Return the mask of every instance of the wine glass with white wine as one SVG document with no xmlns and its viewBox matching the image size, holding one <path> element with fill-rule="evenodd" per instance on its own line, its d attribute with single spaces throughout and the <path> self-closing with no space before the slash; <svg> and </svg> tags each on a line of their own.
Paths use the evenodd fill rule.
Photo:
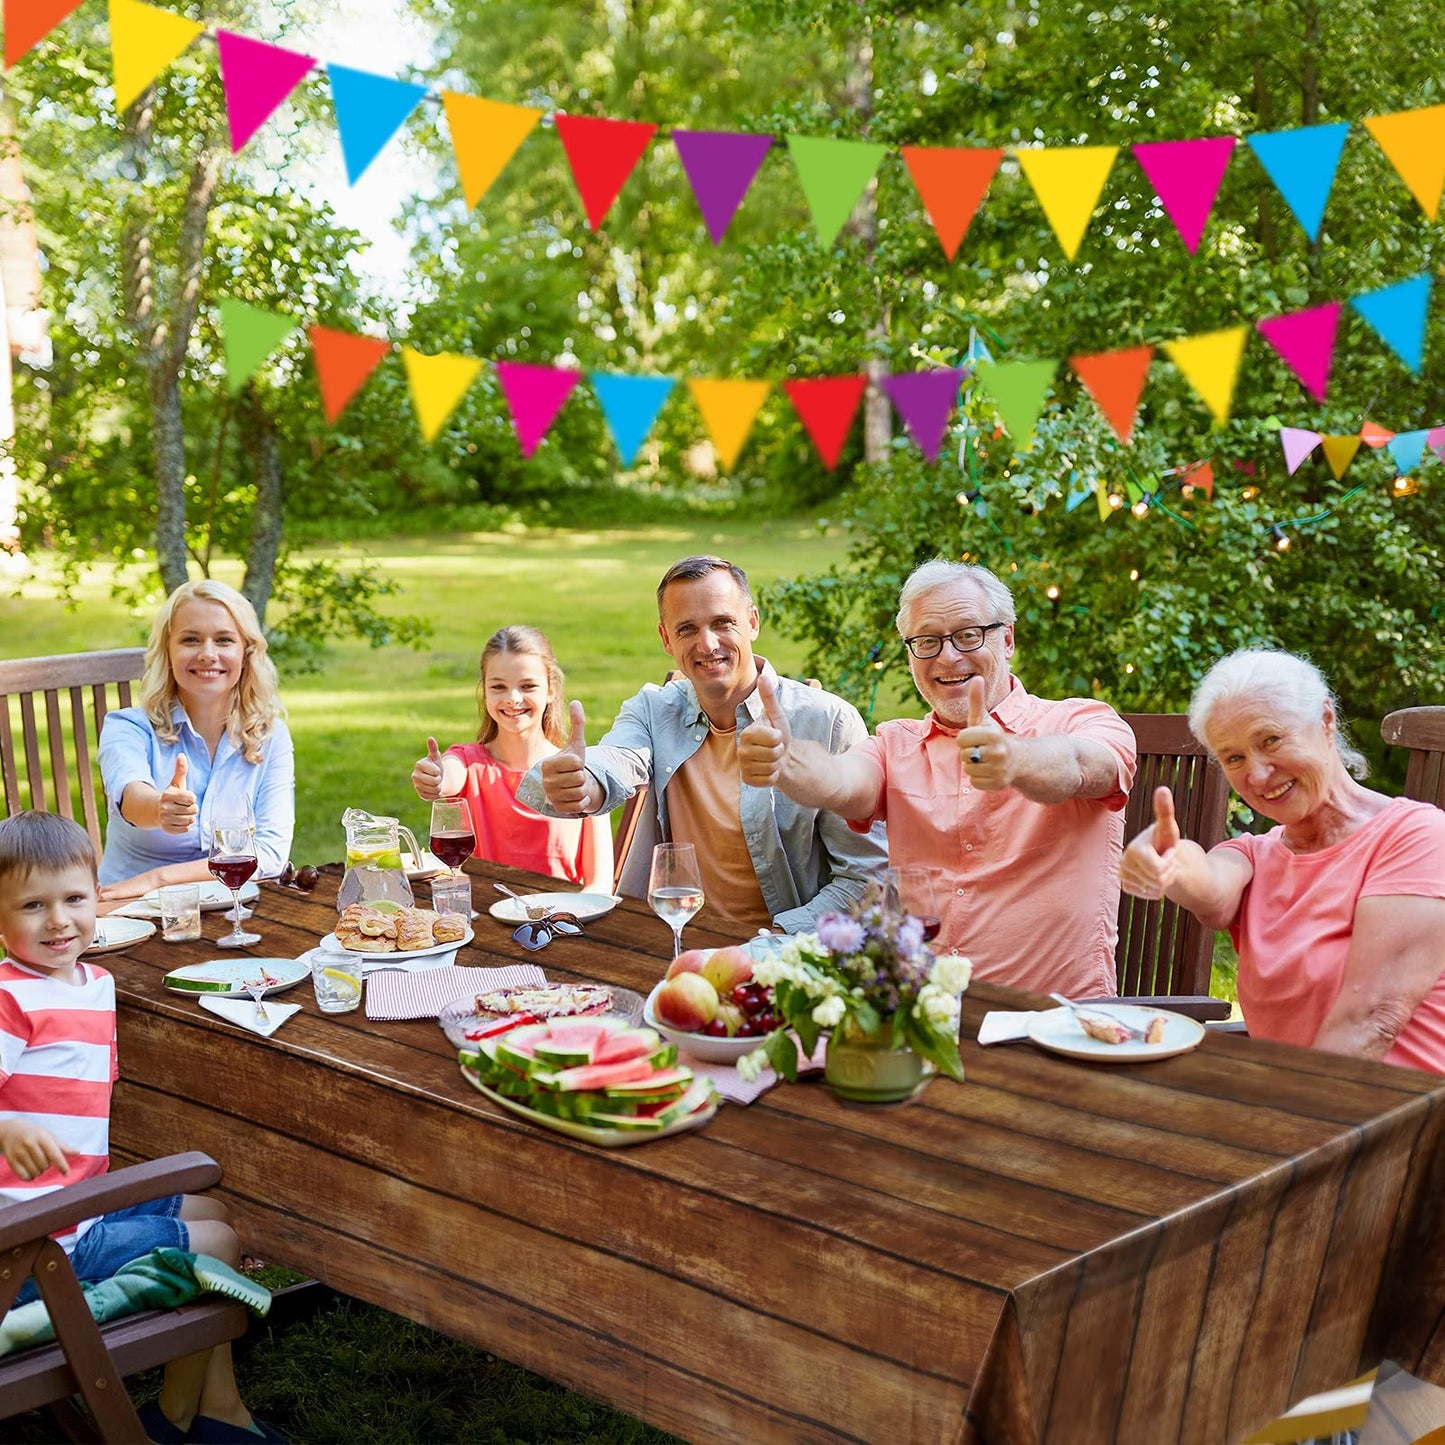
<svg viewBox="0 0 1445 1445">
<path fill-rule="evenodd" d="M 648 890 L 648 902 L 653 911 L 672 929 L 674 937 L 674 959 L 682 952 L 681 939 L 684 925 L 699 912 L 704 903 L 704 892 L 693 843 L 661 843 L 654 846 Z"/>
</svg>

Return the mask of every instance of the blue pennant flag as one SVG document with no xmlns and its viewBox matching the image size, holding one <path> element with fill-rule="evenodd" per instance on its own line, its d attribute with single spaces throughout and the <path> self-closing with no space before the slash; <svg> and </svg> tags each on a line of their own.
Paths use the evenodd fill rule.
<svg viewBox="0 0 1445 1445">
<path fill-rule="evenodd" d="M 1095 485 L 1076 469 L 1071 471 L 1069 484 L 1066 496 L 1066 512 L 1071 512 L 1094 495 Z"/>
<path fill-rule="evenodd" d="M 1428 429 L 1420 429 L 1396 434 L 1387 445 L 1399 476 L 1407 475 L 1420 465 L 1428 436 Z"/>
<path fill-rule="evenodd" d="M 1423 274 L 1382 289 L 1354 297 L 1351 304 L 1414 373 L 1419 374 L 1423 366 L 1426 322 L 1432 282 L 1430 273 Z"/>
<path fill-rule="evenodd" d="M 674 378 L 594 372 L 589 374 L 589 381 L 602 408 L 624 466 L 630 466 L 676 382 Z"/>
<path fill-rule="evenodd" d="M 349 185 L 354 185 L 428 92 L 426 87 L 369 72 L 327 63 Z"/>
<path fill-rule="evenodd" d="M 1311 240 L 1317 240 L 1342 149 L 1350 128 L 1348 121 L 1248 136 L 1248 144 Z"/>
</svg>

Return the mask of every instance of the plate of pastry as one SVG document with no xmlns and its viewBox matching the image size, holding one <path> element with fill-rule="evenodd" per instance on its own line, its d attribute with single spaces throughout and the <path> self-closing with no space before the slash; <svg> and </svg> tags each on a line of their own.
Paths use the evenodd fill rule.
<svg viewBox="0 0 1445 1445">
<path fill-rule="evenodd" d="M 468 921 L 459 914 L 439 914 L 430 909 L 397 907 L 393 904 L 358 904 L 351 905 L 339 915 L 335 932 L 327 936 L 326 942 L 334 941 L 348 952 L 387 955 L 400 958 L 410 958 L 457 949 L 472 940 L 474 933 Z"/>
</svg>

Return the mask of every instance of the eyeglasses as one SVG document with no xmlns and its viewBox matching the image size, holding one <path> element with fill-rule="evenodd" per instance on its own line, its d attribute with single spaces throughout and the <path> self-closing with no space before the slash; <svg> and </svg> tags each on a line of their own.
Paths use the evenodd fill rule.
<svg viewBox="0 0 1445 1445">
<path fill-rule="evenodd" d="M 547 946 L 556 935 L 571 936 L 580 935 L 583 930 L 575 915 L 568 913 L 558 913 L 522 923 L 513 933 L 513 938 L 529 951 L 537 951 Z"/>
<path fill-rule="evenodd" d="M 936 657 L 941 654 L 945 640 L 950 641 L 957 652 L 966 654 L 983 648 L 989 632 L 1010 625 L 1003 622 L 994 622 L 985 625 L 965 627 L 946 635 L 932 634 L 922 634 L 904 639 L 905 645 L 915 658 L 926 660 Z"/>
</svg>

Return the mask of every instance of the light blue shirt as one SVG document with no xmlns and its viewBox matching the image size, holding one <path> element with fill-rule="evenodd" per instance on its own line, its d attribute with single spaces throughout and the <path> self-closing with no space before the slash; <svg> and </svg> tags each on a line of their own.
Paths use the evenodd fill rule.
<svg viewBox="0 0 1445 1445">
<path fill-rule="evenodd" d="M 125 708 L 106 713 L 97 754 L 108 806 L 104 852 L 99 871 L 100 884 L 110 884 L 167 864 L 195 862 L 209 856 L 213 820 L 249 810 L 255 819 L 259 877 L 277 877 L 289 857 L 294 828 L 294 750 L 285 722 L 277 718 L 260 763 L 248 763 L 227 734 L 222 735 L 213 760 L 205 741 L 194 728 L 179 703 L 171 714 L 179 734 L 175 744 L 162 742 L 141 708 Z M 187 834 L 171 834 L 157 828 L 138 828 L 121 816 L 119 803 L 128 784 L 142 781 L 163 792 L 173 777 L 177 757 L 187 758 L 186 788 L 198 797 L 198 824 Z"/>
<path fill-rule="evenodd" d="M 776 926 L 790 933 L 810 929 L 820 914 L 848 909 L 887 865 L 887 837 L 882 823 L 862 834 L 852 831 L 839 815 L 801 805 L 778 790 L 754 788 L 739 781 L 738 817 L 766 906 Z M 653 843 L 669 837 L 667 785 L 708 736 L 708 723 L 691 682 L 679 679 L 660 687 L 651 683 L 623 704 L 611 730 L 586 753 L 586 766 L 603 790 L 602 813 L 616 808 L 642 785 L 651 785 L 650 808 L 625 861 L 619 888 L 628 896 L 645 897 Z M 833 694 L 778 676 L 767 661 L 756 659 L 772 680 L 794 736 L 821 742 L 835 755 L 867 737 L 867 729 L 855 707 Z M 559 816 L 546 801 L 539 764 L 529 771 L 518 788 L 517 799 L 548 816 Z M 765 717 L 756 689 L 737 708 L 739 728 Z"/>
</svg>

